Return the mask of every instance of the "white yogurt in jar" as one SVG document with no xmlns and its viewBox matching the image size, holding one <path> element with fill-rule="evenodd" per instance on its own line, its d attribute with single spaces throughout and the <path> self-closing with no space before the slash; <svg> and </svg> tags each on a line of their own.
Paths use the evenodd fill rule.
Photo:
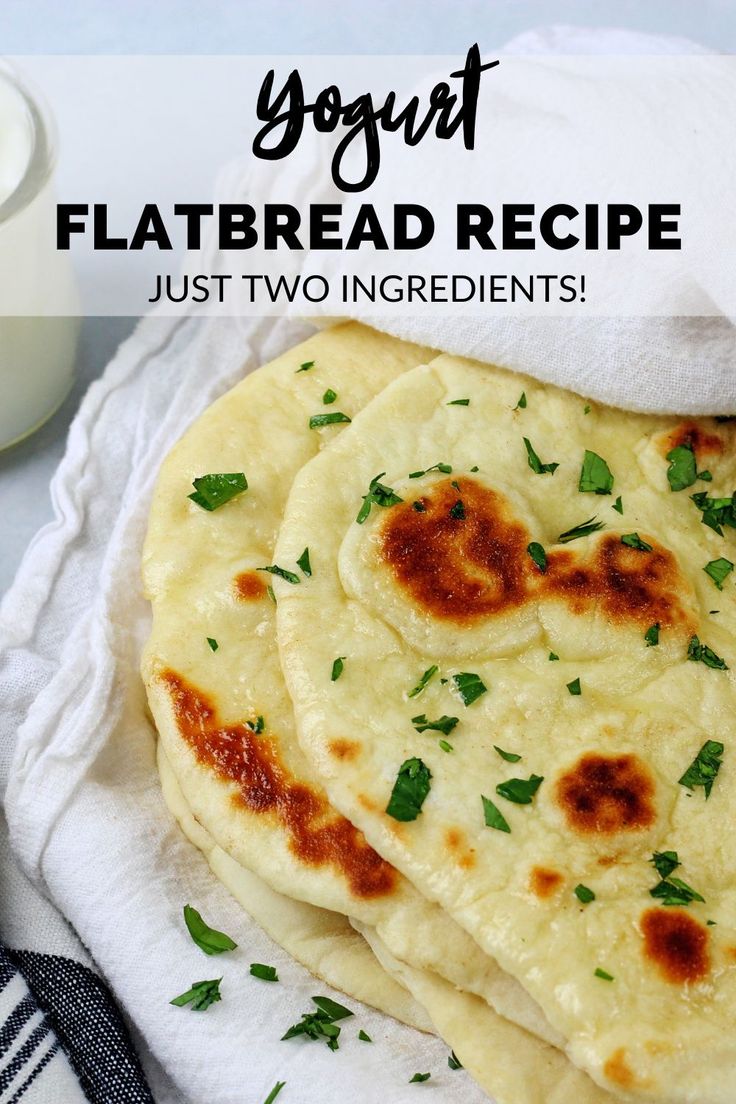
<svg viewBox="0 0 736 1104">
<path fill-rule="evenodd" d="M 76 346 L 78 301 L 68 256 L 55 250 L 55 202 L 53 193 L 54 137 L 48 115 L 11 70 L 0 64 L 0 449 L 30 434 L 58 408 L 72 385 Z"/>
</svg>

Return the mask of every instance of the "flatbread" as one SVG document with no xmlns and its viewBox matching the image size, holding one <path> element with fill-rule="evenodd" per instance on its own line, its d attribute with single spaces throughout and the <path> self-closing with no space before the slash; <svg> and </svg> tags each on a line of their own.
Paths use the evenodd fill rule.
<svg viewBox="0 0 736 1104">
<path fill-rule="evenodd" d="M 160 742 L 157 756 L 163 795 L 167 805 L 189 841 L 204 854 L 214 874 L 226 887 L 247 913 L 271 938 L 311 972 L 331 986 L 419 1030 L 431 1032 L 434 1028 L 425 1011 L 409 994 L 406 987 L 380 967 L 363 938 L 342 915 L 312 906 L 275 892 L 261 879 L 235 862 L 214 840 L 189 809 Z"/>
<path fill-rule="evenodd" d="M 550 1042 L 563 1041 L 517 982 L 501 970 L 447 914 L 429 902 L 367 845 L 360 832 L 333 811 L 297 741 L 292 710 L 281 671 L 276 641 L 275 608 L 265 587 L 277 578 L 256 570 L 274 563 L 273 546 L 290 485 L 299 468 L 342 429 L 339 424 L 317 430 L 309 429 L 310 414 L 338 409 L 352 417 L 379 389 L 433 353 L 348 323 L 322 333 L 255 372 L 209 408 L 189 430 L 163 463 L 152 506 L 143 564 L 145 590 L 152 603 L 153 625 L 141 666 L 149 701 L 167 759 L 192 813 L 223 852 L 281 894 L 331 912 L 355 917 L 374 927 L 394 952 L 421 968 L 436 969 L 456 985 L 481 995 L 500 1011 Z M 188 500 L 193 479 L 207 472 L 246 472 L 249 490 L 211 513 Z M 338 394 L 334 404 L 321 402 L 328 387 Z M 286 568 L 307 579 L 293 561 Z M 323 567 L 312 555 L 312 571 Z"/>
<path fill-rule="evenodd" d="M 441 357 L 390 384 L 294 482 L 275 555 L 287 564 L 308 544 L 317 569 L 304 586 L 275 585 L 282 664 L 295 707 L 301 744 L 334 805 L 362 829 L 372 846 L 443 907 L 528 991 L 568 1043 L 568 1052 L 599 1084 L 622 1095 L 693 1104 L 727 1104 L 733 1097 L 736 1043 L 731 1027 L 736 1006 L 736 833 L 729 831 L 736 801 L 734 675 L 717 658 L 736 669 L 736 608 L 731 577 L 720 593 L 703 567 L 733 552 L 732 528 L 720 535 L 701 520 L 719 520 L 693 492 L 729 497 L 736 481 L 733 425 L 709 420 L 682 422 L 589 407 L 575 395 L 458 358 Z M 402 764 L 419 758 L 431 773 L 431 788 L 415 821 L 403 823 L 385 812 Z M 651 857 L 674 850 L 681 864 L 673 873 L 704 898 L 676 908 L 666 904 Z M 677 784 L 709 739 L 724 743 L 723 765 L 707 800 L 703 786 Z M 578 489 L 585 449 L 606 460 L 615 479 L 611 495 Z M 670 490 L 667 457 L 673 448 L 692 452 L 693 471 L 713 473 L 680 491 Z M 404 501 L 372 508 L 362 526 L 355 517 L 376 475 Z M 544 780 L 522 805 L 497 794 L 497 784 L 535 774 Z M 488 691 L 466 707 L 455 674 L 477 675 Z M 452 732 L 416 731 L 413 716 L 460 718 Z M 597 514 L 606 528 L 563 544 L 559 536 Z M 486 826 L 481 795 L 491 800 L 511 831 Z M 425 670 L 440 668 L 420 696 L 407 697 Z M 547 550 L 544 574 L 526 549 L 534 541 Z M 600 462 L 588 459 L 593 485 L 606 492 Z M 578 884 L 594 890 L 596 900 L 584 905 L 573 892 Z M 331 662 L 345 655 L 343 677 L 330 682 Z M 440 464 L 453 466 L 411 480 L 408 474 Z M 493 746 L 522 757 L 506 762 Z M 532 470 L 554 462 L 556 471 Z"/>
</svg>

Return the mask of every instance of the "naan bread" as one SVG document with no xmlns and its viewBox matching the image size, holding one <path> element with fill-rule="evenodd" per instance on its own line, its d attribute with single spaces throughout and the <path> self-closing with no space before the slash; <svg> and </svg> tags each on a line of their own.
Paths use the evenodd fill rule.
<svg viewBox="0 0 736 1104">
<path fill-rule="evenodd" d="M 312 906 L 275 892 L 261 879 L 235 862 L 215 841 L 191 813 L 164 752 L 159 743 L 158 762 L 164 799 L 186 836 L 205 856 L 213 872 L 245 910 L 271 938 L 316 976 L 344 993 L 423 1031 L 433 1031 L 432 1024 L 422 1006 L 409 995 L 406 987 L 380 967 L 364 939 L 342 915 Z"/>
<path fill-rule="evenodd" d="M 736 478 L 733 426 L 712 421 L 685 423 L 586 406 L 580 397 L 463 360 L 443 357 L 402 376 L 371 403 L 335 442 L 296 476 L 275 554 L 278 563 L 291 564 L 307 544 L 316 569 L 303 586 L 275 585 L 282 664 L 296 711 L 301 744 L 335 806 L 361 828 L 375 849 L 450 913 L 527 990 L 567 1041 L 569 1055 L 602 1086 L 623 1096 L 691 1104 L 731 1104 L 736 1073 L 736 833 L 730 830 L 736 801 L 734 677 L 718 660 L 736 668 L 736 608 L 731 577 L 718 590 L 703 567 L 733 552 L 732 528 L 722 536 L 701 521 L 725 506 L 690 501 L 693 492 L 730 497 Z M 431 774 L 430 790 L 415 820 L 403 822 L 386 812 L 402 763 L 419 758 Z M 678 783 L 709 739 L 724 744 L 723 763 L 707 800 L 704 785 Z M 578 490 L 585 449 L 606 460 L 614 477 L 612 495 Z M 713 474 L 683 490 L 670 490 L 666 455 L 677 446 L 677 457 Z M 424 767 L 402 776 L 404 816 L 421 803 Z M 467 706 L 452 675 L 477 675 L 488 690 Z M 651 860 L 654 853 L 672 851 L 681 862 L 663 888 Z M 363 525 L 355 519 L 376 474 L 402 501 L 391 506 L 389 491 L 374 487 L 374 503 Z M 452 732 L 417 731 L 412 719 L 423 714 L 430 722 L 447 715 L 460 719 Z M 597 514 L 605 528 L 562 544 L 559 536 Z M 496 786 L 515 777 L 526 781 L 511 794 L 530 803 L 518 804 L 497 793 Z M 588 458 L 589 485 L 608 490 L 601 464 Z M 526 549 L 534 541 L 547 550 L 544 574 Z M 433 664 L 440 669 L 416 698 L 407 695 Z M 535 468 L 557 462 L 554 472 L 532 471 L 523 438 L 530 440 Z M 329 680 L 334 657 L 345 656 L 342 678 Z M 687 902 L 674 877 L 706 899 Z M 572 891 L 580 884 L 596 893 L 587 905 Z M 413 479 L 408 474 L 440 464 L 453 466 Z M 522 759 L 505 761 L 493 745 Z"/>
<path fill-rule="evenodd" d="M 153 624 L 142 667 L 150 705 L 165 754 L 190 810 L 221 850 L 281 895 L 371 924 L 396 954 L 421 968 L 434 969 L 550 1042 L 562 1042 L 516 980 L 504 973 L 446 913 L 425 899 L 367 845 L 360 832 L 333 811 L 297 741 L 292 709 L 279 664 L 275 626 L 275 607 L 265 588 L 277 578 L 256 570 L 274 563 L 273 547 L 287 495 L 296 472 L 341 428 L 309 429 L 310 415 L 338 409 L 351 416 L 385 385 L 433 353 L 349 323 L 320 334 L 249 376 L 200 416 L 164 462 L 155 493 L 144 555 L 144 584 L 153 607 Z M 187 499 L 193 479 L 208 472 L 246 472 L 249 490 L 211 513 Z M 334 404 L 323 404 L 322 397 L 329 387 L 338 394 Z M 255 731 L 259 715 L 264 718 L 264 732 Z M 312 555 L 312 571 L 323 567 Z M 293 562 L 287 568 L 306 578 Z"/>
</svg>

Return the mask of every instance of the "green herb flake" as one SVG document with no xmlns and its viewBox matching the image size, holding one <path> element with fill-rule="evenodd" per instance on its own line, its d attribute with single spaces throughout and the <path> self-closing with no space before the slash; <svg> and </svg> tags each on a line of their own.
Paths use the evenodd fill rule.
<svg viewBox="0 0 736 1104">
<path fill-rule="evenodd" d="M 299 368 L 297 369 L 295 375 L 301 372 L 305 372 L 311 369 L 314 365 L 316 361 L 308 361 L 301 364 Z"/>
<path fill-rule="evenodd" d="M 648 628 L 644 635 L 644 639 L 646 643 L 647 647 L 657 646 L 659 643 L 660 623 L 655 623 Z"/>
<path fill-rule="evenodd" d="M 447 1062 L 449 1068 L 454 1071 L 455 1070 L 464 1068 L 453 1050 L 448 1057 Z"/>
<path fill-rule="evenodd" d="M 623 515 L 623 510 L 622 497 L 618 496 L 615 501 L 612 505 L 612 509 L 616 511 L 621 515 Z"/>
<path fill-rule="evenodd" d="M 268 596 L 275 606 L 277 602 L 273 588 L 270 584 L 267 587 L 267 592 Z"/>
<path fill-rule="evenodd" d="M 614 982 L 614 977 L 610 973 L 599 967 L 594 971 L 594 976 L 600 979 L 610 982 Z"/>
<path fill-rule="evenodd" d="M 341 1030 L 336 1021 L 353 1015 L 353 1012 L 327 997 L 311 997 L 319 1011 L 303 1013 L 300 1021 L 289 1028 L 282 1038 L 282 1041 L 301 1036 L 314 1040 L 325 1042 L 329 1049 L 336 1051 L 339 1047 L 338 1039 Z"/>
<path fill-rule="evenodd" d="M 431 1077 L 431 1073 L 416 1073 L 409 1079 L 409 1084 L 416 1083 L 422 1083 L 428 1081 Z"/>
<path fill-rule="evenodd" d="M 524 391 L 522 391 L 521 395 L 516 405 L 513 409 L 515 410 L 520 409 L 525 409 L 527 406 L 527 399 L 526 395 Z"/>
<path fill-rule="evenodd" d="M 501 812 L 493 802 L 485 796 L 481 795 L 484 814 L 485 826 L 507 833 L 511 833 L 511 828 Z"/>
<path fill-rule="evenodd" d="M 629 534 L 625 534 L 621 536 L 621 543 L 630 548 L 645 552 L 650 552 L 653 550 L 651 545 L 641 539 L 636 532 Z"/>
<path fill-rule="evenodd" d="M 334 682 L 338 680 L 342 674 L 344 669 L 344 662 L 347 657 L 341 656 L 336 658 L 333 662 L 331 670 L 331 681 Z"/>
<path fill-rule="evenodd" d="M 273 1104 L 279 1094 L 286 1084 L 286 1081 L 277 1081 L 273 1088 L 268 1095 L 263 1104 Z"/>
<path fill-rule="evenodd" d="M 335 402 L 337 397 L 337 393 L 332 389 L 328 389 L 323 393 L 322 401 L 324 405 L 330 405 Z"/>
<path fill-rule="evenodd" d="M 454 748 L 449 742 L 444 739 L 440 739 L 438 742 L 438 745 L 443 752 L 448 753 L 453 752 Z"/>
<path fill-rule="evenodd" d="M 415 500 L 412 504 L 413 510 L 420 513 L 426 512 L 426 507 L 423 502 L 419 500 Z"/>
<path fill-rule="evenodd" d="M 583 411 L 584 415 L 588 415 L 590 413 L 591 409 L 590 405 L 589 404 L 585 404 Z"/>
<path fill-rule="evenodd" d="M 241 473 L 209 474 L 193 479 L 193 485 L 196 490 L 187 497 L 206 511 L 211 512 L 219 508 L 248 489 L 248 484 L 245 474 Z"/>
<path fill-rule="evenodd" d="M 545 778 L 532 774 L 529 779 L 513 778 L 500 783 L 496 787 L 497 794 L 516 804 L 525 805 L 531 804 L 536 793 Z"/>
<path fill-rule="evenodd" d="M 213 638 L 207 637 L 207 642 L 212 652 L 216 652 L 219 647 L 218 641 Z"/>
<path fill-rule="evenodd" d="M 683 490 L 696 482 L 697 474 L 696 459 L 692 448 L 687 445 L 678 445 L 667 453 L 666 458 L 669 462 L 667 477 L 672 492 Z"/>
<path fill-rule="evenodd" d="M 420 478 L 427 474 L 436 471 L 445 474 L 452 474 L 452 466 L 443 462 L 438 462 L 438 463 L 426 469 L 409 473 L 409 478 L 412 479 Z"/>
<path fill-rule="evenodd" d="M 479 471 L 479 467 L 475 464 L 474 466 L 470 468 L 470 472 L 472 473 L 476 473 Z"/>
<path fill-rule="evenodd" d="M 465 706 L 469 706 L 480 697 L 487 692 L 487 688 L 477 673 L 463 672 L 452 676 L 453 680 Z"/>
<path fill-rule="evenodd" d="M 695 758 L 686 771 L 677 782 L 693 792 L 696 787 L 703 787 L 706 801 L 710 795 L 715 780 L 721 768 L 724 745 L 720 742 L 708 740 L 703 745 Z"/>
<path fill-rule="evenodd" d="M 421 759 L 415 757 L 407 760 L 401 765 L 385 812 L 398 821 L 414 821 L 418 816 L 431 787 L 431 773 Z"/>
<path fill-rule="evenodd" d="M 544 574 L 547 568 L 547 558 L 545 550 L 541 544 L 537 542 L 531 542 L 527 547 L 527 552 L 541 573 Z"/>
<path fill-rule="evenodd" d="M 734 562 L 722 557 L 709 562 L 703 569 L 713 581 L 718 590 L 722 590 L 724 581 L 734 569 Z"/>
<path fill-rule="evenodd" d="M 432 665 L 424 672 L 416 686 L 408 693 L 408 697 L 411 698 L 418 696 L 424 689 L 429 682 L 439 669 L 437 665 Z"/>
<path fill-rule="evenodd" d="M 470 398 L 465 398 L 463 399 L 458 399 L 450 401 L 445 405 L 456 406 L 462 406 L 467 407 L 470 403 Z"/>
<path fill-rule="evenodd" d="M 697 477 L 699 481 L 700 480 L 708 482 L 712 482 L 713 477 L 711 472 L 707 470 L 703 471 L 698 473 Z"/>
<path fill-rule="evenodd" d="M 373 504 L 383 508 L 387 508 L 399 504 L 403 501 L 391 488 L 381 483 L 380 479 L 387 473 L 381 472 L 370 481 L 368 493 L 363 496 L 363 503 L 356 519 L 357 524 L 363 524 L 368 517 Z"/>
<path fill-rule="evenodd" d="M 168 1003 L 180 1007 L 190 1005 L 192 1011 L 205 1011 L 213 1004 L 221 1000 L 221 996 L 219 987 L 223 977 L 217 979 L 207 980 L 194 983 L 190 989 L 173 999 Z"/>
<path fill-rule="evenodd" d="M 578 677 L 566 685 L 567 688 L 571 696 L 581 696 L 581 689 L 580 678 Z"/>
<path fill-rule="evenodd" d="M 183 909 L 185 924 L 194 943 L 207 955 L 216 955 L 228 951 L 236 949 L 237 945 L 231 938 L 224 933 L 208 926 L 198 911 L 187 903 Z"/>
<path fill-rule="evenodd" d="M 519 762 L 522 758 L 522 756 L 518 754 L 509 752 L 504 750 L 495 744 L 494 749 L 503 760 L 510 763 L 514 763 Z"/>
<path fill-rule="evenodd" d="M 449 516 L 455 519 L 464 520 L 466 516 L 463 501 L 458 499 L 449 511 Z"/>
<path fill-rule="evenodd" d="M 597 521 L 596 515 L 583 522 L 560 534 L 558 538 L 558 542 L 564 544 L 572 541 L 592 534 L 604 528 L 604 523 Z"/>
<path fill-rule="evenodd" d="M 716 922 L 712 919 L 708 919 L 707 921 L 706 919 L 706 925 L 709 926 L 716 926 Z"/>
<path fill-rule="evenodd" d="M 412 722 L 417 732 L 434 731 L 438 731 L 447 737 L 458 723 L 459 718 L 445 715 L 433 721 L 428 720 L 425 713 L 412 718 Z"/>
<path fill-rule="evenodd" d="M 528 438 L 524 437 L 523 441 L 526 449 L 529 466 L 535 474 L 553 474 L 560 465 L 557 463 L 542 463 Z"/>
<path fill-rule="evenodd" d="M 284 579 L 286 581 L 293 585 L 299 584 L 300 580 L 297 574 L 281 567 L 277 565 L 271 565 L 258 568 L 255 570 L 266 572 Z"/>
<path fill-rule="evenodd" d="M 614 478 L 605 460 L 596 453 L 586 449 L 580 474 L 578 490 L 582 492 L 590 492 L 600 495 L 607 495 L 611 493 L 614 482 Z"/>
<path fill-rule="evenodd" d="M 249 971 L 252 976 L 264 981 L 271 982 L 278 982 L 279 980 L 276 968 L 270 965 L 258 963 L 251 963 Z"/>
<path fill-rule="evenodd" d="M 255 721 L 247 721 L 246 724 L 251 731 L 256 734 L 260 734 L 264 731 L 265 725 L 264 717 L 260 714 Z"/>
<path fill-rule="evenodd" d="M 690 496 L 692 501 L 702 514 L 702 523 L 711 528 L 719 535 L 723 537 L 723 525 L 736 529 L 736 510 L 734 506 L 734 498 L 710 498 L 706 492 L 698 492 Z"/>
<path fill-rule="evenodd" d="M 312 572 L 309 549 L 307 546 L 296 562 L 304 575 L 311 577 Z"/>
<path fill-rule="evenodd" d="M 596 899 L 595 893 L 588 887 L 582 884 L 578 884 L 573 891 L 578 900 L 583 904 L 587 905 Z"/>
<path fill-rule="evenodd" d="M 559 655 L 553 652 L 549 652 L 548 659 L 550 661 L 559 661 Z"/>
<path fill-rule="evenodd" d="M 373 1042 L 372 1038 L 362 1029 L 358 1033 L 358 1039 L 361 1041 L 371 1043 Z"/>
<path fill-rule="evenodd" d="M 662 880 L 667 879 L 680 864 L 679 858 L 677 852 L 669 850 L 662 852 L 655 852 L 650 860 L 652 864 Z"/>
<path fill-rule="evenodd" d="M 701 643 L 696 635 L 693 635 L 690 640 L 688 648 L 688 659 L 695 662 L 701 662 L 712 669 L 727 670 L 729 669 L 724 660 L 720 657 L 708 646 Z"/>
<path fill-rule="evenodd" d="M 341 423 L 351 423 L 351 418 L 339 410 L 334 412 L 322 413 L 314 415 L 309 418 L 309 429 L 315 429 L 330 425 Z"/>
<path fill-rule="evenodd" d="M 705 899 L 682 880 L 673 876 L 662 880 L 650 890 L 650 895 L 654 898 L 660 900 L 663 906 L 670 907 L 684 907 L 694 902 L 705 903 Z"/>
</svg>

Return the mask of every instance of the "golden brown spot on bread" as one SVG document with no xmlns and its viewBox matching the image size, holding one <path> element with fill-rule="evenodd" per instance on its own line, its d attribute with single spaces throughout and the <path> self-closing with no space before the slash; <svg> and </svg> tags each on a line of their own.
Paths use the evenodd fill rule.
<svg viewBox="0 0 736 1104">
<path fill-rule="evenodd" d="M 655 818 L 653 779 L 647 767 L 637 756 L 630 754 L 612 756 L 595 753 L 586 753 L 566 772 L 556 782 L 556 799 L 561 808 L 569 827 L 580 833 L 605 835 L 625 831 L 641 830 L 650 826 Z"/>
<path fill-rule="evenodd" d="M 691 448 L 697 457 L 701 455 L 709 455 L 716 456 L 722 454 L 724 450 L 724 439 L 714 430 L 709 430 L 704 423 L 689 419 L 682 422 L 663 437 L 661 444 L 662 455 L 666 457 L 667 453 L 676 447 L 685 446 Z"/>
<path fill-rule="evenodd" d="M 353 893 L 362 899 L 384 896 L 395 890 L 397 872 L 369 846 L 362 834 L 347 820 L 332 810 L 323 794 L 296 780 L 283 765 L 267 736 L 255 734 L 245 723 L 222 725 L 210 699 L 174 671 L 167 670 L 160 677 L 168 689 L 178 729 L 200 762 L 216 773 L 219 778 L 237 785 L 236 802 L 253 813 L 274 816 L 288 833 L 290 850 L 306 865 L 333 867 L 345 876 Z"/>
<path fill-rule="evenodd" d="M 267 585 L 263 578 L 255 571 L 246 571 L 237 575 L 234 581 L 236 595 L 239 600 L 247 601 L 260 599 L 267 593 Z"/>
<path fill-rule="evenodd" d="M 602 856 L 597 859 L 598 865 L 605 868 L 610 867 L 616 865 L 618 860 L 617 856 L 608 855 L 606 856 Z"/>
<path fill-rule="evenodd" d="M 553 896 L 564 880 L 562 875 L 557 871 L 540 867 L 535 867 L 531 870 L 530 879 L 530 889 L 537 896 L 542 899 L 546 899 Z"/>
<path fill-rule="evenodd" d="M 644 953 L 665 980 L 671 983 L 685 983 L 698 981 L 705 977 L 710 967 L 708 929 L 682 909 L 662 908 L 653 908 L 646 911 L 641 918 L 641 929 L 644 940 Z"/>
<path fill-rule="evenodd" d="M 729 946 L 725 948 L 725 954 L 732 962 L 736 962 L 736 946 Z"/>
<path fill-rule="evenodd" d="M 389 509 L 380 524 L 380 553 L 399 584 L 418 607 L 438 618 L 462 623 L 512 611 L 530 603 L 551 600 L 564 601 L 576 615 L 599 609 L 613 622 L 632 623 L 644 630 L 657 621 L 663 628 L 679 627 L 691 635 L 697 628 L 693 614 L 683 608 L 681 595 L 690 591 L 673 554 L 649 536 L 652 551 L 647 553 L 623 545 L 618 534 L 606 533 L 586 549 L 559 548 L 548 552 L 546 573 L 542 574 L 534 565 L 526 549 L 533 537 L 523 523 L 515 518 L 506 497 L 470 478 L 462 477 L 459 492 L 450 479 L 437 482 L 421 497 L 426 511 L 417 513 L 408 501 Z M 463 502 L 464 518 L 454 518 L 450 512 L 459 498 Z"/>
<path fill-rule="evenodd" d="M 622 1088 L 633 1088 L 636 1084 L 636 1077 L 626 1061 L 626 1052 L 624 1048 L 618 1048 L 603 1065 L 603 1074 L 614 1084 Z"/>
<path fill-rule="evenodd" d="M 342 738 L 337 738 L 330 741 L 328 746 L 331 753 L 334 757 L 342 761 L 347 760 L 351 761 L 357 758 L 361 751 L 361 744 L 357 742 Z"/>
<path fill-rule="evenodd" d="M 464 838 L 462 832 L 456 828 L 450 828 L 445 831 L 445 841 L 449 849 L 455 850 L 462 846 Z"/>
<path fill-rule="evenodd" d="M 474 866 L 476 861 L 475 850 L 470 849 L 460 856 L 457 861 L 459 866 L 463 869 L 472 869 Z"/>
</svg>

